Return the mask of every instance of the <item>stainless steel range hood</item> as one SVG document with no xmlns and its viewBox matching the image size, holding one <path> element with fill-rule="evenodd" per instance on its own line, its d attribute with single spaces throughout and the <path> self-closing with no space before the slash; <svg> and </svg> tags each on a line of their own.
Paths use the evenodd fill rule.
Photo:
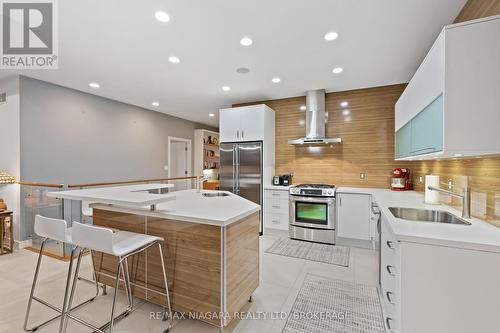
<svg viewBox="0 0 500 333">
<path fill-rule="evenodd" d="M 306 130 L 305 137 L 288 141 L 289 144 L 298 145 L 316 145 L 339 144 L 342 142 L 341 138 L 325 138 L 325 126 L 327 115 L 325 111 L 325 90 L 321 90 L 316 90 L 308 91 L 306 95 Z"/>
</svg>

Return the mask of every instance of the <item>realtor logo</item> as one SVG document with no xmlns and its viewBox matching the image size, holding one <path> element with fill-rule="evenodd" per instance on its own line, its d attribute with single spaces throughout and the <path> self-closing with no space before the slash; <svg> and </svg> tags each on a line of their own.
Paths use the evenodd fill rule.
<svg viewBox="0 0 500 333">
<path fill-rule="evenodd" d="M 57 13 L 55 0 L 32 0 L 29 2 L 10 0 L 0 0 L 2 18 L 1 29 L 1 58 L 0 67 L 7 69 L 57 69 L 58 63 Z"/>
</svg>

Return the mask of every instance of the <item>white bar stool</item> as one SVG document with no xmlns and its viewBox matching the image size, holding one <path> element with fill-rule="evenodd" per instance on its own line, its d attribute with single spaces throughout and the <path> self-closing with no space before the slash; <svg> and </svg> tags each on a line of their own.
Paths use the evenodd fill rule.
<svg viewBox="0 0 500 333">
<path fill-rule="evenodd" d="M 43 238 L 40 248 L 29 298 L 23 327 L 26 332 L 33 332 L 61 317 L 66 305 L 74 256 L 77 249 L 74 245 L 72 248 L 71 255 L 69 263 L 68 274 L 66 281 L 63 304 L 61 308 L 50 303 L 34 295 L 40 269 L 43 252 L 46 243 L 49 239 L 54 240 L 72 245 L 72 228 L 67 228 L 67 224 L 65 220 L 44 217 L 40 215 L 36 215 L 35 218 L 34 230 L 37 235 Z M 28 325 L 33 299 L 34 300 L 60 314 L 36 326 L 29 328 Z M 95 278 L 96 288 L 96 295 L 88 300 L 77 305 L 72 309 L 76 309 L 93 301 L 99 295 L 99 287 Z"/>
<path fill-rule="evenodd" d="M 109 326 L 109 333 L 112 333 L 115 320 L 121 319 L 128 315 L 132 309 L 133 305 L 133 298 L 128 267 L 128 258 L 141 252 L 146 250 L 154 245 L 158 245 L 162 267 L 164 283 L 166 291 L 166 301 L 167 305 L 164 309 L 164 316 L 168 316 L 169 320 L 168 327 L 162 332 L 166 333 L 171 329 L 173 320 L 167 281 L 163 252 L 161 245 L 163 238 L 143 234 L 124 231 L 113 232 L 112 229 L 103 227 L 83 224 L 77 222 L 73 222 L 73 243 L 84 249 L 102 252 L 113 256 L 118 257 L 110 321 L 101 327 L 97 327 L 71 314 L 73 298 L 75 292 L 78 273 L 81 260 L 81 251 L 79 255 L 74 275 L 67 311 L 62 316 L 61 323 L 64 323 L 64 329 L 62 332 L 66 333 L 68 319 L 72 319 L 92 329 L 97 332 L 106 333 L 104 330 Z M 128 308 L 115 318 L 115 311 L 120 275 L 123 271 L 125 285 L 128 301 Z"/>
</svg>

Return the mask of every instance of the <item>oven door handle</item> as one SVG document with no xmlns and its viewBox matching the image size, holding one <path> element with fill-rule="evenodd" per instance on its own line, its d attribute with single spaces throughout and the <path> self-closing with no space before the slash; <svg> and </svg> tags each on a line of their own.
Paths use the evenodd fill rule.
<svg viewBox="0 0 500 333">
<path fill-rule="evenodd" d="M 335 198 L 330 197 L 326 198 L 306 197 L 302 196 L 298 197 L 294 196 L 290 196 L 290 202 L 298 202 L 317 203 L 322 203 L 330 205 L 333 205 L 335 200 Z"/>
</svg>

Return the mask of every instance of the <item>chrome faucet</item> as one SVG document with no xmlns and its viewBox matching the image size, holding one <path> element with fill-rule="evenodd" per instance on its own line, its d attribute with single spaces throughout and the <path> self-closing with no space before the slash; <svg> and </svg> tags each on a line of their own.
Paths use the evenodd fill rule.
<svg viewBox="0 0 500 333">
<path fill-rule="evenodd" d="M 208 178 L 201 176 L 200 175 L 197 179 L 196 184 L 197 184 L 196 188 L 196 192 L 199 193 L 201 192 L 201 184 L 209 180 L 208 179 Z"/>
<path fill-rule="evenodd" d="M 471 217 L 470 212 L 471 200 L 471 196 L 470 187 L 464 187 L 462 190 L 462 194 L 455 193 L 455 192 L 442 189 L 431 186 L 426 187 L 430 190 L 432 190 L 440 192 L 447 194 L 451 196 L 457 197 L 462 199 L 462 217 L 465 218 L 469 218 Z"/>
</svg>

